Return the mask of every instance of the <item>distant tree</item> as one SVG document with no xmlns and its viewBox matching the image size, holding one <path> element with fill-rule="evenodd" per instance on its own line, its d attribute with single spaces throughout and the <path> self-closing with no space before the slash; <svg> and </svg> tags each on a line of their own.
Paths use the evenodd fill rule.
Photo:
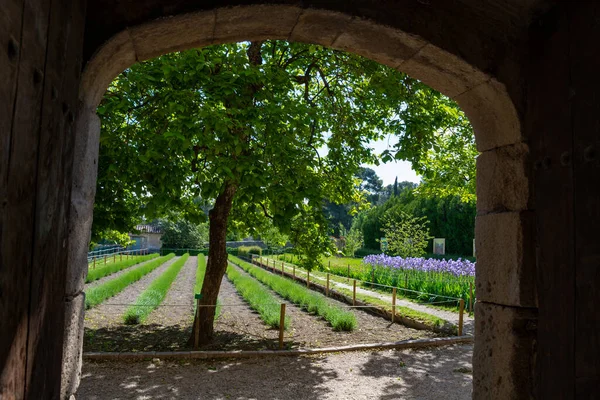
<svg viewBox="0 0 600 400">
<path fill-rule="evenodd" d="M 398 196 L 399 192 L 398 191 L 398 179 L 396 175 L 393 187 L 393 194 L 395 197 Z"/>
<path fill-rule="evenodd" d="M 175 222 L 163 220 L 161 222 L 162 233 L 161 239 L 163 248 L 199 248 L 203 247 L 203 244 L 208 241 L 208 224 L 197 224 L 184 220 L 180 220 Z"/>
<path fill-rule="evenodd" d="M 394 207 L 385 212 L 382 219 L 383 231 L 388 243 L 388 251 L 393 255 L 404 257 L 419 257 L 425 254 L 428 242 L 430 238 L 428 224 L 426 217 L 415 217 L 405 212 L 399 207 Z"/>
</svg>

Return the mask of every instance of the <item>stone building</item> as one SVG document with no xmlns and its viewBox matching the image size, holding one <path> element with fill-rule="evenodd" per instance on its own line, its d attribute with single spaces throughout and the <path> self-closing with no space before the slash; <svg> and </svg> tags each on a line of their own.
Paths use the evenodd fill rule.
<svg viewBox="0 0 600 400">
<path fill-rule="evenodd" d="M 228 0 L 218 1 L 164 0 L 135 1 L 115 0 L 3 0 L 0 6 L 0 258 L 0 398 L 67 398 L 77 389 L 80 368 L 86 256 L 92 218 L 100 127 L 96 108 L 111 80 L 131 64 L 173 51 L 219 43 L 272 38 L 315 43 L 359 54 L 405 72 L 456 100 L 474 125 L 478 150 L 476 243 L 478 255 L 476 284 L 477 296 L 473 383 L 474 399 L 566 399 L 598 397 L 600 382 L 600 248 L 595 239 L 600 220 L 600 45 L 600 2 L 545 0 L 326 0 Z"/>
</svg>

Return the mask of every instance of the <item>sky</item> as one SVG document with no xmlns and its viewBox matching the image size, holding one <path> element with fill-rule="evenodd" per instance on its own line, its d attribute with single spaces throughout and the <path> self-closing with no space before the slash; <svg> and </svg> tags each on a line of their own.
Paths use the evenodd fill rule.
<svg viewBox="0 0 600 400">
<path fill-rule="evenodd" d="M 393 184 L 397 175 L 399 182 L 408 181 L 416 183 L 420 183 L 420 177 L 413 171 L 409 162 L 401 161 L 396 161 L 383 164 L 383 163 L 378 166 L 364 164 L 364 166 L 373 169 L 383 181 L 383 185 Z M 388 143 L 388 139 L 377 141 L 371 141 L 369 145 L 374 149 L 376 154 L 380 154 L 385 150 L 392 147 L 395 143 L 394 138 L 390 138 Z"/>
</svg>

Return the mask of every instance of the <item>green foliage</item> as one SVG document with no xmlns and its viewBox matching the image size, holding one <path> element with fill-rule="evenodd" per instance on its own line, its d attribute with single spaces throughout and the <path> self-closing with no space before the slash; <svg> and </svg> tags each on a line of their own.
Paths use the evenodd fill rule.
<svg viewBox="0 0 600 400">
<path fill-rule="evenodd" d="M 114 243 L 124 248 L 134 243 L 135 243 L 130 237 L 128 233 L 123 233 L 113 229 L 107 229 L 104 231 L 99 233 L 95 239 L 103 243 Z"/>
<path fill-rule="evenodd" d="M 143 256 L 134 256 L 130 259 L 128 259 L 107 264 L 102 267 L 99 267 L 95 269 L 90 269 L 89 268 L 85 283 L 89 283 L 101 278 L 107 276 L 145 261 L 158 257 L 158 254 L 150 254 Z"/>
<path fill-rule="evenodd" d="M 137 298 L 134 304 L 128 307 L 123 316 L 123 319 L 126 324 L 138 324 L 144 322 L 150 313 L 161 304 L 166 296 L 168 291 L 185 263 L 189 257 L 189 254 L 185 254 L 174 262 L 141 293 Z"/>
<path fill-rule="evenodd" d="M 119 293 L 129 285 L 137 281 L 170 259 L 174 257 L 174 254 L 170 254 L 151 261 L 126 272 L 118 277 L 110 280 L 100 285 L 94 287 L 87 291 L 86 294 L 85 304 L 87 309 L 94 307 L 101 303 L 105 300 Z"/>
<path fill-rule="evenodd" d="M 273 328 L 279 328 L 280 324 L 280 304 L 274 296 L 270 294 L 267 289 L 253 278 L 242 273 L 234 267 L 228 266 L 226 273 L 229 279 L 234 285 L 239 293 L 250 306 L 250 307 L 258 312 L 262 320 L 269 326 Z M 286 316 L 284 323 L 284 329 L 288 329 L 290 321 L 289 316 Z"/>
<path fill-rule="evenodd" d="M 237 248 L 238 252 L 237 253 L 239 256 L 249 258 L 253 255 L 262 255 L 262 248 L 258 246 L 241 246 Z"/>
<path fill-rule="evenodd" d="M 161 223 L 163 233 L 161 237 L 162 246 L 166 248 L 174 248 L 193 249 L 202 248 L 208 240 L 208 224 L 199 224 L 184 220 L 179 220 L 175 222 L 164 220 Z"/>
<path fill-rule="evenodd" d="M 321 294 L 313 291 L 286 278 L 272 274 L 262 269 L 230 255 L 230 259 L 261 282 L 268 286 L 282 297 L 298 305 L 307 311 L 318 315 L 322 317 L 331 324 L 334 330 L 339 331 L 351 331 L 355 329 L 356 325 L 356 319 L 353 313 L 342 309 L 331 304 L 327 298 Z"/>
<path fill-rule="evenodd" d="M 268 247 L 270 249 L 274 251 L 280 251 L 286 245 L 289 240 L 289 236 L 281 233 L 278 228 L 272 225 L 273 224 L 268 224 L 266 227 L 260 230 L 260 238 Z"/>
<path fill-rule="evenodd" d="M 355 252 L 363 245 L 363 235 L 361 230 L 357 227 L 353 227 L 348 231 L 342 226 L 340 226 L 340 235 L 343 236 L 343 254 L 349 257 L 354 257 Z"/>
<path fill-rule="evenodd" d="M 386 210 L 382 220 L 384 234 L 388 242 L 388 251 L 393 255 L 404 257 L 419 257 L 425 254 L 425 250 L 429 239 L 431 238 L 429 234 L 428 223 L 426 217 L 415 217 L 405 212 L 398 207 Z"/>
</svg>

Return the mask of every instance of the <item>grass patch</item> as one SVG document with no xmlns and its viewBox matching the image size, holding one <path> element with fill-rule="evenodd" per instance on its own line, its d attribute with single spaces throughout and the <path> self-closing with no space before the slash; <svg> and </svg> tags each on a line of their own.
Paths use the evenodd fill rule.
<svg viewBox="0 0 600 400">
<path fill-rule="evenodd" d="M 128 271 L 120 276 L 95 287 L 86 292 L 86 300 L 85 298 L 86 310 L 96 306 L 111 297 L 117 294 L 131 284 L 137 281 L 170 259 L 174 257 L 174 254 L 170 254 L 165 256 L 158 258 L 140 266 Z"/>
<path fill-rule="evenodd" d="M 178 259 L 172 264 L 145 289 L 137 298 L 135 303 L 127 308 L 123 316 L 124 323 L 132 325 L 144 322 L 150 313 L 162 303 L 173 282 L 179 273 L 181 269 L 189 257 L 189 254 L 186 253 Z"/>
<path fill-rule="evenodd" d="M 267 291 L 266 288 L 253 278 L 244 274 L 232 266 L 228 266 L 226 271 L 228 279 L 233 283 L 236 289 L 250 306 L 250 307 L 258 312 L 262 320 L 269 326 L 273 328 L 279 328 L 280 324 L 280 303 L 278 303 L 276 298 Z M 289 317 L 285 316 L 284 329 L 289 328 Z"/>
<path fill-rule="evenodd" d="M 260 281 L 268 286 L 284 298 L 300 306 L 309 312 L 320 316 L 330 323 L 334 330 L 339 331 L 351 331 L 355 329 L 357 324 L 355 316 L 352 312 L 344 310 L 331 304 L 328 299 L 324 295 L 315 292 L 284 277 L 277 276 L 251 264 L 241 260 L 236 257 L 230 256 L 238 265 Z"/>
<path fill-rule="evenodd" d="M 122 270 L 128 268 L 132 266 L 158 257 L 158 254 L 149 254 L 151 255 L 140 256 L 134 257 L 136 258 L 110 263 L 108 263 L 101 267 L 97 267 L 96 269 L 89 269 L 88 274 L 86 279 L 86 283 L 89 283 Z"/>
</svg>

